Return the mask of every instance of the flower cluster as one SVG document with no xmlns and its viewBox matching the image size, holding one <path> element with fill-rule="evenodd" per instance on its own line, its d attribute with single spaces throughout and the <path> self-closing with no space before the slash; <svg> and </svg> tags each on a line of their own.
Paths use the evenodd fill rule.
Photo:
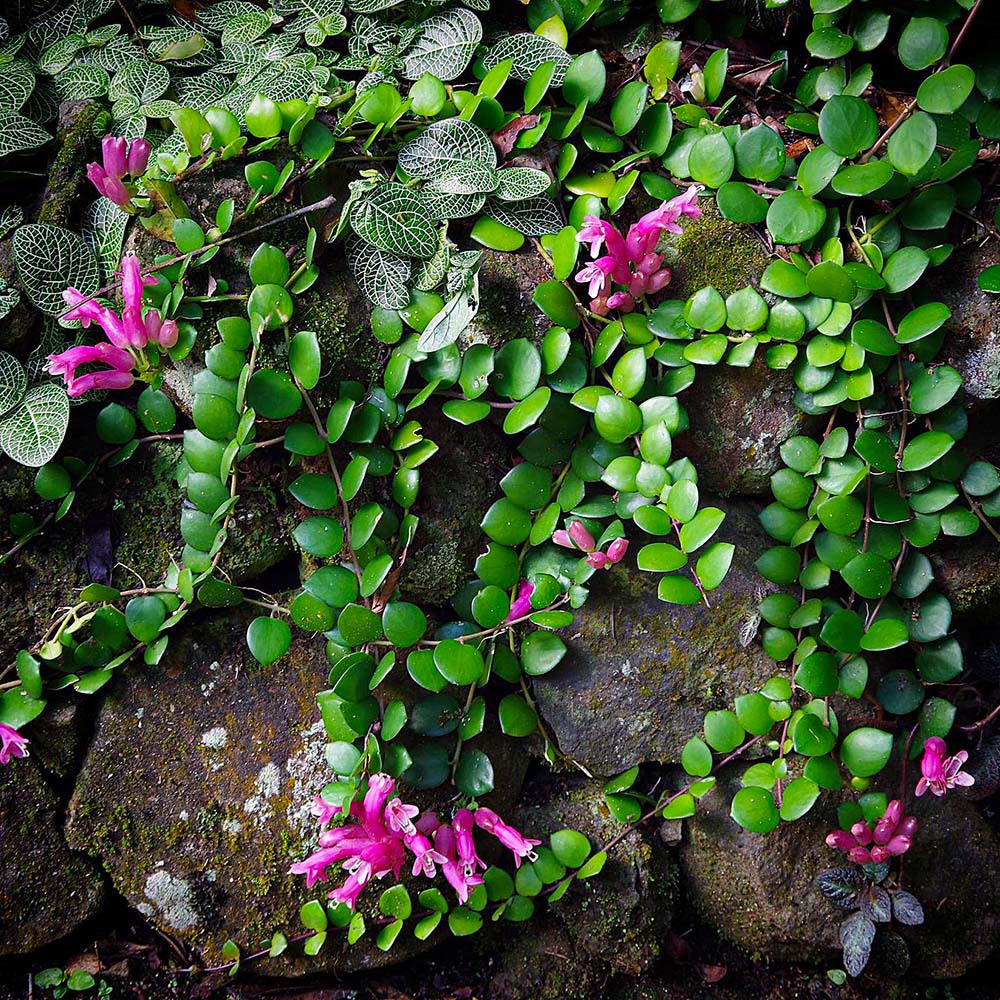
<svg viewBox="0 0 1000 1000">
<path fill-rule="evenodd" d="M 893 856 L 904 854 L 911 847 L 913 835 L 917 828 L 916 817 L 902 815 L 902 803 L 899 799 L 889 802 L 884 813 L 872 829 L 868 823 L 860 820 L 852 826 L 849 832 L 839 829 L 832 831 L 826 838 L 826 845 L 847 852 L 849 859 L 858 864 L 881 863 Z"/>
<path fill-rule="evenodd" d="M 682 216 L 699 216 L 702 212 L 697 206 L 699 188 L 693 186 L 684 194 L 664 203 L 638 220 L 624 237 L 613 225 L 594 216 L 586 216 L 584 225 L 576 238 L 582 243 L 589 245 L 592 260 L 575 276 L 577 281 L 588 285 L 591 311 L 602 316 L 615 308 L 627 313 L 634 309 L 637 301 L 646 295 L 658 292 L 668 284 L 671 276 L 656 248 L 662 232 L 682 233 L 677 223 Z M 607 254 L 599 257 L 600 249 L 606 245 Z"/>
<path fill-rule="evenodd" d="M 944 740 L 938 737 L 931 737 L 926 740 L 921 765 L 921 776 L 914 791 L 917 797 L 923 796 L 929 789 L 936 797 L 944 796 L 948 790 L 958 786 L 967 787 L 975 784 L 973 776 L 961 770 L 968 758 L 967 751 L 960 751 L 950 757 L 946 757 L 947 748 Z"/>
<path fill-rule="evenodd" d="M 122 208 L 130 210 L 132 194 L 123 182 L 125 177 L 136 178 L 145 172 L 151 149 L 150 143 L 144 139 L 134 139 L 129 143 L 125 138 L 106 135 L 102 141 L 102 154 L 103 164 L 93 162 L 87 165 L 87 176 L 101 194 Z"/>
<path fill-rule="evenodd" d="M 142 311 L 142 291 L 144 285 L 153 283 L 155 279 L 142 277 L 139 259 L 131 253 L 122 259 L 121 288 L 124 306 L 120 314 L 71 287 L 63 292 L 64 301 L 71 307 L 64 318 L 80 320 L 85 328 L 93 321 L 102 329 L 108 341 L 92 345 L 78 345 L 60 353 L 48 356 L 48 372 L 65 378 L 68 395 L 76 398 L 93 389 L 125 389 L 133 384 L 135 370 L 144 373 L 150 367 L 144 349 L 151 343 L 166 350 L 177 342 L 178 328 L 174 320 L 163 321 L 157 310 Z M 79 376 L 76 371 L 81 365 L 100 364 L 108 366 Z"/>
<path fill-rule="evenodd" d="M 569 548 L 574 548 L 587 553 L 586 562 L 595 569 L 607 569 L 621 561 L 628 549 L 628 540 L 623 538 L 614 539 L 608 546 L 606 552 L 599 550 L 593 536 L 581 521 L 575 520 L 570 523 L 568 530 L 558 530 L 553 533 L 552 540 L 558 545 Z"/>
<path fill-rule="evenodd" d="M 455 891 L 461 904 L 467 902 L 471 888 L 484 882 L 479 872 L 488 866 L 478 857 L 472 831 L 477 827 L 495 836 L 501 844 L 511 850 L 518 867 L 524 857 L 534 859 L 533 847 L 541 842 L 526 838 L 489 808 L 459 809 L 450 824 L 443 823 L 435 813 L 423 813 L 415 806 L 403 803 L 394 793 L 395 780 L 386 774 L 380 773 L 370 776 L 364 800 L 352 802 L 349 814 L 356 821 L 332 828 L 328 824 L 341 814 L 341 809 L 318 798 L 314 800 L 314 811 L 320 822 L 319 849 L 306 860 L 292 865 L 290 873 L 306 875 L 308 887 L 326 879 L 328 866 L 340 864 L 348 876 L 344 884 L 330 893 L 330 898 L 353 909 L 360 894 L 371 879 L 392 875 L 398 880 L 408 856 L 412 856 L 412 874 L 433 878 L 439 868 Z"/>
<path fill-rule="evenodd" d="M 17 730 L 3 723 L 0 723 L 0 764 L 7 764 L 14 758 L 24 758 L 28 756 L 27 746 L 28 742 Z"/>
</svg>

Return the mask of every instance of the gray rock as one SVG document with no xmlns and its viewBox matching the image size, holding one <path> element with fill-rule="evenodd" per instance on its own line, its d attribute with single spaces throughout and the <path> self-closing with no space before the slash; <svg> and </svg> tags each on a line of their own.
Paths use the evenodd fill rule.
<svg viewBox="0 0 1000 1000">
<path fill-rule="evenodd" d="M 689 430 L 678 437 L 678 448 L 695 463 L 702 487 L 722 495 L 741 494 L 770 497 L 770 476 L 783 466 L 779 452 L 781 444 L 791 436 L 813 433 L 820 418 L 803 413 L 794 404 L 795 383 L 790 372 L 770 370 L 761 356 L 748 369 L 719 366 L 700 369 L 695 384 L 681 397 L 689 416 Z"/>
<path fill-rule="evenodd" d="M 676 762 L 687 739 L 699 730 L 705 710 L 728 706 L 734 696 L 761 685 L 772 673 L 775 665 L 756 643 L 744 644 L 743 625 L 755 622 L 757 605 L 766 586 L 751 564 L 766 544 L 753 507 L 747 503 L 723 504 L 730 513 L 716 537 L 737 543 L 737 551 L 728 578 L 711 596 L 712 607 L 665 605 L 656 595 L 657 575 L 621 568 L 596 576 L 590 601 L 576 613 L 576 621 L 566 635 L 570 653 L 554 671 L 534 680 L 534 688 L 544 719 L 555 736 L 562 753 L 597 775 L 612 775 L 637 761 Z"/>
<path fill-rule="evenodd" d="M 323 756 L 327 739 L 314 699 L 328 672 L 322 638 L 301 638 L 278 663 L 262 668 L 254 665 L 243 639 L 249 617 L 238 610 L 192 624 L 178 631 L 159 666 L 126 671 L 115 681 L 100 711 L 93 739 L 70 803 L 67 833 L 72 844 L 97 858 L 127 901 L 161 929 L 188 943 L 211 965 L 220 961 L 222 943 L 231 938 L 248 952 L 279 929 L 291 937 L 301 930 L 297 911 L 306 900 L 327 895 L 321 886 L 307 891 L 303 877 L 288 874 L 289 866 L 314 850 L 317 830 L 309 805 L 332 776 Z M 318 957 L 305 958 L 298 947 L 254 969 L 266 974 L 299 975 L 321 970 L 349 971 L 397 962 L 429 946 L 406 932 L 389 955 L 376 949 L 370 935 L 351 949 L 335 931 Z M 512 796 L 519 790 L 527 760 L 517 748 L 504 757 L 490 731 L 476 742 L 492 757 L 500 785 Z M 365 895 L 365 908 L 376 907 L 379 891 Z M 409 697 L 406 687 L 396 686 L 386 697 Z M 510 797 L 495 804 L 499 811 L 510 808 Z"/>
<path fill-rule="evenodd" d="M 60 830 L 60 807 L 56 796 L 33 756 L 0 767 L 0 955 L 15 955 L 29 952 L 63 938 L 98 913 L 105 897 L 104 883 L 98 870 L 88 859 L 71 851 Z"/>
<path fill-rule="evenodd" d="M 1000 398 L 1000 312 L 995 295 L 979 290 L 977 279 L 982 270 L 1000 262 L 1000 250 L 991 242 L 983 246 L 959 247 L 941 268 L 931 269 L 930 290 L 950 307 L 952 315 L 946 326 L 947 335 L 943 352 L 946 358 L 962 375 L 965 393 L 974 401 L 987 402 Z"/>
<path fill-rule="evenodd" d="M 717 787 L 702 800 L 702 807 L 689 823 L 687 840 L 679 853 L 686 889 L 702 916 L 725 937 L 756 957 L 781 960 L 822 962 L 834 958 L 838 947 L 837 927 L 844 913 L 825 900 L 814 881 L 825 870 L 843 863 L 843 856 L 824 845 L 825 834 L 836 825 L 834 801 L 826 795 L 808 815 L 765 836 L 743 832 L 729 816 L 730 799 L 739 786 L 739 767 L 723 774 Z M 922 927 L 892 927 L 908 941 L 914 974 L 935 978 L 958 978 L 988 957 L 1000 941 L 1000 888 L 991 874 L 1000 864 L 1000 841 L 972 803 L 953 793 L 942 799 L 909 800 L 908 808 L 922 821 L 903 866 L 905 887 L 922 901 L 927 920 Z M 894 787 L 895 780 L 886 776 L 885 788 Z"/>
</svg>

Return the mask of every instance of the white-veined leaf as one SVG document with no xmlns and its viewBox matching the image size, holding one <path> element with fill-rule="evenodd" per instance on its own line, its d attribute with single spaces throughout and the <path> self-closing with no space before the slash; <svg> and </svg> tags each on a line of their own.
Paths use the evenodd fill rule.
<svg viewBox="0 0 1000 1000">
<path fill-rule="evenodd" d="M 115 273 L 119 266 L 126 229 L 129 216 L 107 198 L 101 197 L 92 203 L 85 211 L 82 224 L 82 234 L 84 241 L 98 259 L 100 266 L 102 284 L 111 284 Z"/>
<path fill-rule="evenodd" d="M 162 96 L 170 86 L 170 73 L 163 65 L 144 61 L 129 62 L 113 76 L 109 89 L 109 95 L 113 101 L 129 95 L 141 105 L 154 101 Z"/>
<path fill-rule="evenodd" d="M 19 111 L 27 100 L 35 84 L 34 74 L 19 60 L 18 63 L 5 66 L 0 74 L 0 113 L 15 113 Z"/>
<path fill-rule="evenodd" d="M 15 232 L 12 242 L 14 261 L 22 287 L 31 302 L 48 315 L 55 316 L 67 309 L 62 296 L 64 290 L 73 286 L 86 296 L 95 293 L 101 284 L 97 259 L 81 237 L 62 227 L 49 224 L 30 224 L 21 227 Z"/>
<path fill-rule="evenodd" d="M 33 148 L 44 144 L 51 140 L 51 136 L 30 119 L 15 113 L 0 113 L 0 157 L 13 153 Z"/>
<path fill-rule="evenodd" d="M 498 171 L 498 185 L 494 193 L 495 197 L 503 201 L 520 201 L 540 195 L 548 189 L 551 183 L 551 178 L 543 171 L 537 169 L 524 167 L 509 167 Z"/>
<path fill-rule="evenodd" d="M 430 291 L 437 287 L 448 273 L 451 257 L 451 250 L 448 241 L 442 237 L 438 250 L 433 257 L 420 262 L 413 275 L 413 286 L 417 289 L 423 291 Z"/>
<path fill-rule="evenodd" d="M 483 65 L 488 70 L 508 59 L 512 60 L 511 76 L 526 82 L 537 67 L 547 62 L 554 62 L 556 66 L 550 86 L 559 86 L 563 81 L 566 71 L 573 60 L 566 51 L 547 38 L 530 33 L 519 33 L 506 36 L 489 49 L 483 59 Z"/>
<path fill-rule="evenodd" d="M 423 199 L 415 192 L 398 183 L 391 182 L 379 186 L 355 204 L 351 212 L 350 223 L 355 233 L 364 240 L 379 249 L 403 257 L 429 258 L 435 254 L 439 241 L 437 231 L 428 213 Z"/>
<path fill-rule="evenodd" d="M 504 202 L 493 198 L 487 199 L 486 210 L 488 215 L 503 224 L 527 236 L 539 236 L 558 232 L 564 226 L 554 200 L 544 196 L 540 196 L 516 202 Z"/>
<path fill-rule="evenodd" d="M 384 252 L 356 237 L 348 242 L 346 253 L 348 265 L 360 288 L 373 303 L 387 309 L 403 309 L 408 304 L 410 296 L 407 284 L 412 268 L 411 262 L 393 254 Z"/>
<path fill-rule="evenodd" d="M 382 11 L 398 5 L 404 0 L 349 0 L 348 6 L 352 11 L 362 14 L 374 13 Z"/>
<path fill-rule="evenodd" d="M 96 65 L 73 65 L 55 77 L 56 88 L 62 100 L 82 100 L 106 96 L 109 88 L 110 78 L 106 70 Z"/>
<path fill-rule="evenodd" d="M 59 73 L 70 65 L 77 53 L 88 46 L 87 39 L 81 34 L 73 34 L 59 40 L 43 51 L 39 57 L 37 64 L 39 72 L 53 76 Z"/>
<path fill-rule="evenodd" d="M 11 205 L 4 208 L 0 213 L 0 240 L 4 237 L 12 230 L 23 223 L 24 219 L 24 212 L 22 207 L 18 205 Z"/>
<path fill-rule="evenodd" d="M 51 382 L 34 386 L 28 390 L 18 406 L 0 421 L 0 449 L 10 455 L 13 460 L 23 465 L 34 467 L 40 467 L 52 459 L 58 450 L 67 429 L 70 409 L 67 393 L 61 385 Z"/>
<path fill-rule="evenodd" d="M 4 351 L 0 351 L 0 416 L 5 415 L 23 399 L 27 386 L 27 377 L 24 367 L 16 357 Z"/>
<path fill-rule="evenodd" d="M 488 135 L 478 126 L 459 118 L 452 118 L 430 124 L 423 132 L 400 149 L 398 157 L 399 166 L 407 175 L 424 179 L 433 178 L 452 165 L 473 159 L 495 169 L 497 160 L 495 149 Z"/>
<path fill-rule="evenodd" d="M 451 164 L 427 181 L 425 190 L 452 195 L 491 193 L 497 189 L 499 182 L 498 170 L 478 160 L 465 160 Z"/>
<path fill-rule="evenodd" d="M 456 8 L 430 17 L 419 26 L 420 32 L 415 41 L 403 55 L 403 76 L 409 80 L 417 80 L 425 73 L 430 73 L 443 81 L 451 81 L 460 75 L 467 67 L 482 36 L 482 24 L 477 16 L 466 9 Z"/>
<path fill-rule="evenodd" d="M 424 194 L 428 214 L 433 218 L 446 219 L 454 219 L 465 218 L 479 213 L 486 203 L 487 195 L 482 193 L 467 195 L 452 195 L 427 191 Z"/>
</svg>

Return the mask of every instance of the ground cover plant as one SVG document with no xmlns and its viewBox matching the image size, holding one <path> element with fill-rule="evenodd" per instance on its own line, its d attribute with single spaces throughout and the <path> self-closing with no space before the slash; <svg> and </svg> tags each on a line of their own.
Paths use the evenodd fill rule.
<svg viewBox="0 0 1000 1000">
<path fill-rule="evenodd" d="M 296 924 L 196 930 L 192 967 L 231 974 L 358 949 L 379 956 L 511 927 L 585 909 L 625 846 L 718 810 L 764 852 L 816 836 L 811 818 L 836 817 L 818 839 L 826 860 L 805 874 L 826 922 L 839 922 L 839 960 L 824 939 L 828 985 L 906 976 L 925 930 L 957 942 L 909 866 L 968 807 L 984 859 L 995 858 L 994 835 L 970 801 L 995 792 L 997 677 L 977 670 L 953 605 L 996 612 L 945 558 L 995 559 L 1000 488 L 991 418 L 999 367 L 989 296 L 1000 293 L 996 186 L 1000 63 L 984 39 L 996 16 L 979 0 L 777 2 L 542 0 L 500 6 L 487 0 L 219 0 L 213 3 L 16 3 L 0 23 L 0 154 L 12 194 L 0 217 L 7 273 L 0 288 L 0 450 L 10 484 L 0 573 L 15 575 L 45 541 L 66 536 L 80 504 L 126 480 L 149 452 L 168 456 L 176 508 L 155 579 L 115 556 L 110 526 L 89 520 L 81 552 L 85 575 L 11 631 L 12 657 L 0 667 L 0 761 L 14 809 L 36 750 L 53 778 L 69 781 L 49 755 L 52 718 L 78 704 L 101 703 L 101 724 L 129 689 L 190 670 L 213 621 L 236 622 L 248 676 L 290 692 L 296 656 L 307 657 L 316 696 L 282 719 L 251 717 L 276 742 L 294 725 L 319 725 L 320 758 L 281 764 L 307 798 L 287 806 L 301 837 L 278 830 L 267 754 L 246 810 L 271 831 L 280 879 L 296 893 Z M 697 721 L 674 756 L 627 747 L 590 807 L 612 823 L 595 836 L 589 815 L 539 829 L 514 819 L 529 752 L 555 773 L 594 774 L 561 745 L 560 704 L 541 705 L 537 687 L 573 667 L 594 599 L 656 592 L 654 619 L 727 613 L 734 572 L 754 578 L 752 615 L 726 621 L 732 641 L 767 665 L 751 683 L 699 695 Z M 695 436 L 719 385 L 753 371 L 760 387 L 747 412 L 787 386 L 788 419 L 736 451 L 731 480 L 769 451 L 765 500 L 753 513 L 766 541 L 749 561 L 721 482 L 707 489 Z M 422 600 L 412 580 L 441 530 L 431 492 L 448 493 L 446 454 L 472 464 L 481 431 L 510 454 L 475 514 L 475 556 L 440 599 Z M 491 273 L 529 261 L 530 325 L 508 335 L 486 293 Z M 750 242 L 758 271 L 695 266 L 698 226 L 711 219 Z M 33 982 L 54 995 L 110 988 L 89 971 L 46 967 Z M 295 578 L 246 556 L 266 509 Z M 964 254 L 985 309 L 961 331 L 952 269 Z M 195 929 L 196 918 L 137 902 L 109 863 L 115 887 L 166 933 Z M 163 538 L 124 502 L 118 517 L 157 551 Z M 206 732 L 191 753 L 225 748 L 230 724 Z M 353 297 L 336 322 L 323 309 L 348 287 Z M 987 957 L 1000 933 L 967 950 L 970 965 Z M 70 825 L 87 822 L 79 788 L 69 804 Z M 234 837 L 248 819 L 211 820 Z M 172 852 L 180 834 L 147 850 Z M 362 333 L 342 343 L 349 319 Z"/>
</svg>

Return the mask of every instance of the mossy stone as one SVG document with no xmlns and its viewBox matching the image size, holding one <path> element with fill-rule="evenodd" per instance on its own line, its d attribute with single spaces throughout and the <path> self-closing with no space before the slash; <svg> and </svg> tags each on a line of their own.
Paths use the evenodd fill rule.
<svg viewBox="0 0 1000 1000">
<path fill-rule="evenodd" d="M 98 913 L 105 898 L 105 886 L 98 869 L 85 857 L 71 851 L 60 831 L 60 805 L 33 756 L 0 767 L 0 938 L 0 956 L 27 953 L 65 937 Z"/>
<path fill-rule="evenodd" d="M 554 671 L 533 681 L 542 715 L 555 737 L 563 755 L 597 775 L 612 776 L 636 761 L 677 762 L 686 739 L 700 729 L 705 710 L 728 707 L 735 695 L 757 688 L 774 672 L 773 662 L 756 643 L 749 643 L 739 634 L 746 623 L 754 624 L 764 584 L 751 564 L 767 544 L 754 506 L 746 501 L 720 504 L 729 514 L 715 538 L 737 543 L 733 566 L 725 582 L 711 594 L 712 607 L 667 605 L 657 598 L 655 575 L 621 567 L 594 576 L 590 601 L 576 613 L 575 624 L 564 632 L 570 653 Z M 654 539 L 633 537 L 634 548 Z M 706 506 L 716 501 L 706 495 L 701 502 Z"/>
<path fill-rule="evenodd" d="M 699 368 L 695 383 L 683 394 L 682 401 L 689 415 L 689 429 L 678 438 L 678 446 L 696 465 L 701 487 L 723 495 L 741 494 L 770 497 L 770 476 L 784 465 L 780 457 L 780 446 L 787 438 L 800 434 L 812 435 L 823 418 L 805 414 L 794 404 L 795 384 L 790 372 L 770 370 L 760 356 L 748 368 L 734 368 L 723 365 Z"/>
</svg>

